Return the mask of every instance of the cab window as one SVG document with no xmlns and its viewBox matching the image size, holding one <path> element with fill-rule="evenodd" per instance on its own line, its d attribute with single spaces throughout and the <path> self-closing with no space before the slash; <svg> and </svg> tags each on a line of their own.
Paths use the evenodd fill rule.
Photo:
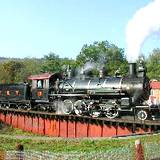
<svg viewBox="0 0 160 160">
<path fill-rule="evenodd" d="M 43 80 L 37 80 L 37 88 L 43 88 Z"/>
</svg>

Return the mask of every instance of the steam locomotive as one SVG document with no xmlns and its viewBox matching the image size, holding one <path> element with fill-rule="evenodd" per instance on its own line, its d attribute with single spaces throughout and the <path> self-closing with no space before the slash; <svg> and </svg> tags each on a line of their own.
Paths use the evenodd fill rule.
<svg viewBox="0 0 160 160">
<path fill-rule="evenodd" d="M 89 77 L 82 73 L 80 77 L 71 77 L 69 71 L 67 76 L 64 77 L 61 73 L 49 74 L 51 73 L 46 73 L 38 75 L 31 75 L 28 79 L 32 81 L 31 87 L 28 83 L 16 84 L 0 84 L 0 107 L 7 108 L 11 108 L 33 110 L 40 110 L 60 113 L 61 114 L 76 114 L 80 116 L 85 115 L 96 117 L 101 116 L 105 116 L 108 118 L 115 118 L 122 115 L 120 113 L 135 113 L 140 120 L 144 120 L 156 114 L 158 109 L 158 107 L 154 105 L 149 105 L 147 102 L 150 92 L 150 87 L 148 78 L 146 76 L 146 70 L 142 61 L 139 64 L 138 68 L 136 67 L 136 63 L 129 63 L 129 75 L 124 77 L 120 76 L 106 77 L 105 78 L 103 70 L 100 70 L 99 77 Z"/>
</svg>

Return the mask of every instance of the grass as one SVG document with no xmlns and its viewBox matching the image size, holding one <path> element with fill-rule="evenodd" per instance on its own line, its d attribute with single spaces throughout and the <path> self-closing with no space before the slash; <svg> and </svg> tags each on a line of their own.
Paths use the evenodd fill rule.
<svg viewBox="0 0 160 160">
<path fill-rule="evenodd" d="M 15 146 L 20 143 L 20 144 L 24 144 L 23 145 L 26 150 L 48 151 L 53 152 L 84 152 L 103 151 L 110 150 L 114 148 L 120 148 L 127 144 L 127 140 L 125 143 L 120 140 L 106 140 L 108 139 L 102 140 L 78 140 L 80 139 L 72 140 L 61 139 L 47 140 L 32 140 L 32 138 L 30 139 L 16 139 L 16 140 L 12 138 L 1 137 L 0 142 L 0 147 L 1 149 L 10 150 L 15 150 Z"/>
<path fill-rule="evenodd" d="M 159 143 L 160 145 L 160 135 L 151 135 L 138 137 L 126 138 L 117 138 L 111 139 L 113 138 L 91 139 L 84 138 L 82 139 L 68 139 L 58 138 L 48 139 L 44 136 L 40 137 L 39 135 L 35 135 L 31 133 L 25 132 L 21 130 L 17 129 L 1 124 L 0 127 L 0 150 L 15 150 L 17 144 L 21 144 L 23 145 L 25 150 L 26 150 L 47 151 L 59 153 L 64 152 L 96 152 L 104 152 L 107 150 L 111 150 L 130 146 L 134 148 L 134 144 L 136 139 L 141 139 L 142 143 Z M 24 138 L 19 139 L 18 136 L 23 136 Z"/>
</svg>

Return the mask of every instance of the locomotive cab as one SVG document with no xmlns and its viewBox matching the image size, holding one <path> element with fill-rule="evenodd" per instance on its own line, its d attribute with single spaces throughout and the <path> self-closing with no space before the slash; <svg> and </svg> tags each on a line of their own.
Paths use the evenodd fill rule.
<svg viewBox="0 0 160 160">
<path fill-rule="evenodd" d="M 56 82 L 58 78 L 59 79 L 60 78 L 60 74 L 54 74 L 46 73 L 42 73 L 44 74 L 37 75 L 33 75 L 27 78 L 30 80 L 32 80 L 32 91 L 31 89 L 32 95 L 32 100 L 34 100 L 36 102 L 49 102 L 49 94 L 52 92 L 56 92 L 56 84 L 57 86 Z"/>
<path fill-rule="evenodd" d="M 51 76 L 51 74 L 46 73 L 48 74 L 34 75 L 29 77 L 29 78 L 27 79 L 32 80 L 32 91 L 31 89 L 32 95 L 32 100 L 39 101 L 47 101 L 48 99 L 48 95 L 49 83 L 49 79 Z"/>
</svg>

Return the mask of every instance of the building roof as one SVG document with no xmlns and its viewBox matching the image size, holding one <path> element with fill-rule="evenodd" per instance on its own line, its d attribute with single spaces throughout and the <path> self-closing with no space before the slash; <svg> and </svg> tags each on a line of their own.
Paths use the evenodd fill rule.
<svg viewBox="0 0 160 160">
<path fill-rule="evenodd" d="M 36 75 L 32 75 L 27 78 L 30 80 L 37 80 L 44 79 L 48 79 L 53 75 L 55 74 L 51 73 L 41 73 L 43 74 Z"/>
<path fill-rule="evenodd" d="M 151 87 L 151 89 L 160 89 L 160 82 L 158 81 L 151 81 L 150 85 Z"/>
</svg>

